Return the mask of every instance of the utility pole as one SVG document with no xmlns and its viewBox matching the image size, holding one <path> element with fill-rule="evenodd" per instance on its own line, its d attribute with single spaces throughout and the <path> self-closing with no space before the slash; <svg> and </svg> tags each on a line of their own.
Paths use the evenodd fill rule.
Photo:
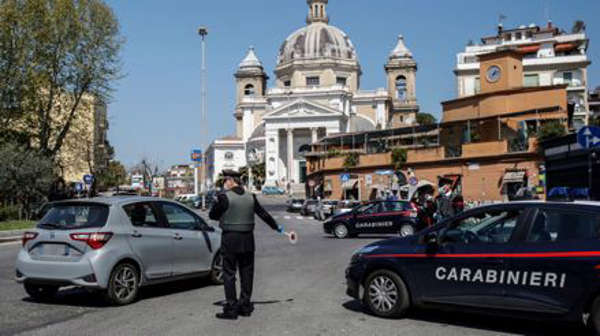
<svg viewBox="0 0 600 336">
<path fill-rule="evenodd" d="M 206 113 L 207 105 L 206 70 L 206 59 L 205 54 L 206 44 L 205 39 L 208 34 L 208 30 L 206 26 L 199 26 L 198 33 L 201 38 L 201 47 L 202 51 L 201 70 L 201 124 L 200 131 L 201 135 L 202 157 L 202 209 L 206 209 L 206 170 L 207 166 L 206 157 L 207 159 L 206 152 L 207 144 L 206 142 L 207 136 L 206 132 L 207 128 L 207 111 Z"/>
</svg>

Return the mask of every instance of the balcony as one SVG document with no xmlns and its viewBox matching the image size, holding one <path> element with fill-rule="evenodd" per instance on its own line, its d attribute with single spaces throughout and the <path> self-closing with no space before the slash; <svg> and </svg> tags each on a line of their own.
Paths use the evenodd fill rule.
<svg viewBox="0 0 600 336">
<path fill-rule="evenodd" d="M 345 155 L 342 155 L 334 157 L 317 159 L 311 160 L 308 166 L 309 173 L 313 173 L 322 170 L 341 170 L 345 169 L 344 165 Z M 361 168 L 385 166 L 391 165 L 391 151 L 386 153 L 370 154 L 360 155 L 358 165 L 354 168 Z"/>
<path fill-rule="evenodd" d="M 431 147 L 419 148 L 411 149 L 407 151 L 407 162 L 412 163 L 424 162 L 433 161 L 444 160 L 446 157 L 445 148 L 441 146 L 437 146 L 435 147 Z"/>
</svg>

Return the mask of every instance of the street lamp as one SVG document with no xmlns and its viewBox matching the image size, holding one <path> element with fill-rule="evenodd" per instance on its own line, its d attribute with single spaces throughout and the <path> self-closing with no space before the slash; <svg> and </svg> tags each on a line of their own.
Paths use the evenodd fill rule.
<svg viewBox="0 0 600 336">
<path fill-rule="evenodd" d="M 202 98 L 201 107 L 201 125 L 200 129 L 201 137 L 201 145 L 203 150 L 202 155 L 202 182 L 203 186 L 202 191 L 202 208 L 204 209 L 206 205 L 205 188 L 206 190 L 206 164 L 207 166 L 206 157 L 206 129 L 207 117 L 206 113 L 207 105 L 206 72 L 206 61 L 205 52 L 206 46 L 205 39 L 208 34 L 208 30 L 206 26 L 199 26 L 198 33 L 201 38 L 202 59 L 201 62 L 201 100 Z M 197 169 L 196 174 L 197 176 Z"/>
</svg>

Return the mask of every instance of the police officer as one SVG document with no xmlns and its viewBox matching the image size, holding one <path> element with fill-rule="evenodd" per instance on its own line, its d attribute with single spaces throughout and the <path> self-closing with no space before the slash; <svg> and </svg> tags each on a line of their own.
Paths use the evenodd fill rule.
<svg viewBox="0 0 600 336">
<path fill-rule="evenodd" d="M 222 233 L 221 250 L 224 256 L 223 265 L 223 273 L 226 302 L 222 313 L 215 314 L 218 319 L 237 319 L 238 315 L 250 316 L 254 309 L 251 300 L 253 286 L 255 245 L 253 232 L 255 224 L 254 214 L 256 214 L 272 228 L 282 234 L 283 227 L 277 225 L 275 221 L 258 202 L 254 194 L 246 191 L 240 185 L 240 174 L 232 170 L 224 170 L 223 174 L 224 178 L 224 192 L 218 194 L 217 200 L 209 212 L 209 217 L 214 220 L 219 220 Z M 241 293 L 238 301 L 236 293 L 236 273 L 239 268 Z"/>
</svg>

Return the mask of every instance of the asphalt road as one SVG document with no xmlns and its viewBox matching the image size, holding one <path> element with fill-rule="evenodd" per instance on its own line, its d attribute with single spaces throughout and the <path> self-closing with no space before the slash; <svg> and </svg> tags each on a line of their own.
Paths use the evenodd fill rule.
<svg viewBox="0 0 600 336">
<path fill-rule="evenodd" d="M 365 313 L 358 302 L 345 295 L 344 272 L 352 252 L 359 247 L 384 237 L 365 237 L 347 240 L 337 240 L 323 235 L 320 222 L 285 212 L 285 206 L 281 198 L 262 199 L 265 206 L 287 230 L 292 229 L 299 233 L 299 243 L 293 246 L 265 225 L 258 224 L 256 233 L 257 251 L 254 299 L 257 311 L 251 317 L 229 322 L 214 318 L 215 313 L 219 312 L 223 293 L 222 287 L 209 285 L 207 281 L 198 279 L 145 288 L 139 301 L 126 307 L 106 306 L 99 296 L 77 289 L 64 289 L 54 301 L 42 304 L 30 301 L 22 287 L 14 282 L 14 261 L 20 244 L 0 244 L 0 335 L 205 335 L 399 335 L 504 335 L 508 334 L 527 335 L 586 335 L 588 331 L 577 326 L 435 311 L 412 311 L 407 318 L 399 320 L 381 319 Z"/>
</svg>

